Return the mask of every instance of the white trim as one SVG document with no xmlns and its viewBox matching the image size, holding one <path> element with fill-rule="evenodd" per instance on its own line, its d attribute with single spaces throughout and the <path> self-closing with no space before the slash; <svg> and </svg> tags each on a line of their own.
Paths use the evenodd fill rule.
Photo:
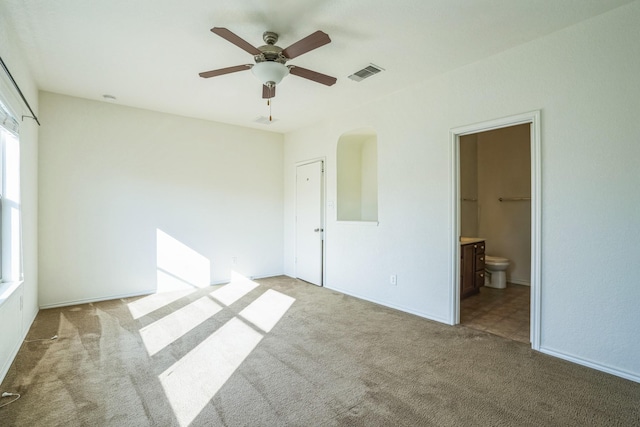
<svg viewBox="0 0 640 427">
<path fill-rule="evenodd" d="M 322 166 L 326 166 L 326 157 L 316 157 L 318 158 L 314 158 L 296 162 L 295 165 L 296 168 L 300 166 L 302 166 L 314 163 L 320 161 L 324 162 Z"/>
<path fill-rule="evenodd" d="M 590 368 L 610 374 L 638 383 L 640 383 L 640 376 L 623 370 L 615 369 L 608 366 L 570 355 L 558 351 L 543 347 L 537 349 L 542 353 Z"/>
<path fill-rule="evenodd" d="M 450 281 L 451 285 L 449 293 L 450 311 L 451 315 L 448 323 L 454 325 L 460 323 L 460 308 L 459 281 L 460 257 L 459 238 L 460 222 L 459 141 L 460 136 L 529 123 L 530 127 L 531 167 L 531 291 L 531 312 L 530 331 L 531 345 L 534 350 L 540 350 L 541 292 L 541 177 L 541 151 L 540 110 L 537 110 L 516 115 L 450 129 L 451 171 L 450 190 L 451 198 L 450 202 L 451 216 L 451 234 L 449 242 L 449 252 L 452 257 L 450 261 Z"/>
<path fill-rule="evenodd" d="M 322 277 L 320 286 L 325 286 L 326 280 L 326 270 L 327 228 L 326 186 L 326 173 L 327 165 L 326 156 L 324 156 L 296 162 L 295 165 L 296 186 L 294 190 L 295 197 L 294 198 L 294 243 L 293 241 L 294 250 L 294 273 L 297 279 L 297 262 L 295 262 L 297 258 L 297 169 L 298 167 L 318 162 L 322 162 L 321 190 L 322 206 L 322 212 L 321 217 L 322 223 L 321 228 L 323 229 L 322 234 L 322 240 L 323 244 L 322 249 Z"/>
<path fill-rule="evenodd" d="M 38 307 L 41 309 L 46 309 L 63 307 L 98 302 L 113 300 L 117 299 L 133 297 L 149 295 L 157 293 L 155 289 L 125 294 L 121 294 L 101 297 L 95 298 L 89 298 L 67 301 L 57 303 L 42 305 Z"/>
<path fill-rule="evenodd" d="M 15 281 L 13 282 L 0 282 L 0 307 L 8 300 L 15 291 L 19 288 L 23 281 Z"/>
<path fill-rule="evenodd" d="M 531 286 L 531 285 L 530 281 L 526 280 L 522 280 L 510 278 L 508 278 L 507 283 L 511 283 L 513 284 L 527 286 Z"/>
<path fill-rule="evenodd" d="M 5 363 L 4 366 L 0 367 L 0 384 L 4 380 L 22 345 L 30 329 L 34 322 L 39 310 L 36 310 L 29 322 L 26 325 L 22 324 L 22 329 L 19 335 L 20 339 L 16 341 L 15 345 Z M 24 292 L 24 287 L 20 289 L 21 282 L 14 282 L 10 285 L 12 289 L 8 292 L 7 299 L 18 289 Z M 21 320 L 24 320 L 24 307 L 22 306 L 20 310 L 21 316 Z M 24 293 L 16 297 L 24 299 Z"/>
<path fill-rule="evenodd" d="M 460 299 L 460 280 L 459 276 L 460 262 L 460 255 L 459 232 L 461 226 L 460 213 L 460 203 L 459 199 L 460 189 L 459 163 L 460 165 L 459 140 L 460 134 L 455 133 L 454 128 L 450 132 L 450 140 L 451 176 L 449 192 L 451 196 L 450 203 L 450 210 L 452 218 L 451 234 L 449 240 L 449 253 L 453 255 L 453 260 L 450 264 L 449 290 L 448 294 L 449 300 L 449 309 L 450 317 L 447 322 L 451 325 L 456 325 L 460 323 L 459 303 Z"/>
<path fill-rule="evenodd" d="M 156 289 L 142 291 L 131 293 L 114 295 L 94 298 L 89 298 L 67 301 L 57 303 L 42 305 L 38 308 L 42 309 L 46 309 L 63 307 L 90 303 L 106 301 L 118 299 L 149 295 L 158 293 Z M 276 274 L 271 274 L 252 276 L 249 277 L 250 280 L 256 280 L 283 275 L 283 273 Z M 208 286 L 217 286 L 227 284 L 231 282 L 230 278 L 226 280 L 216 281 L 209 284 Z M 194 291 L 198 289 L 204 289 L 202 288 L 194 288 Z"/>
<path fill-rule="evenodd" d="M 18 353 L 35 319 L 35 315 L 29 325 L 29 327 L 23 329 L 20 333 L 20 340 L 16 342 L 14 347 L 10 354 L 10 356 L 7 360 L 5 364 L 0 371 L 0 383 L 4 382 L 5 377 L 8 372 Z"/>
<path fill-rule="evenodd" d="M 541 116 L 540 109 L 532 113 L 530 129 L 531 153 L 531 238 L 532 247 L 531 248 L 531 311 L 530 334 L 532 346 L 533 350 L 539 350 L 541 339 L 541 266 L 542 236 L 541 232 L 542 212 L 542 196 L 541 145 Z"/>
<path fill-rule="evenodd" d="M 252 280 L 257 280 L 270 278 L 275 277 L 282 276 L 285 274 L 282 272 L 279 273 L 263 274 L 252 276 L 249 277 L 251 281 Z"/>
</svg>

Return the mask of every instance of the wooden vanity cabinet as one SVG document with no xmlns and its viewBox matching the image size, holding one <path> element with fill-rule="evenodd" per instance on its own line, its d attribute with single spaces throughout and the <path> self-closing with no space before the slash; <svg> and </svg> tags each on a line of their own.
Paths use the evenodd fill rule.
<svg viewBox="0 0 640 427">
<path fill-rule="evenodd" d="M 462 299 L 478 293 L 480 287 L 484 285 L 485 247 L 485 241 L 475 242 L 461 245 L 461 257 L 460 272 L 461 276 L 460 283 L 460 298 Z"/>
</svg>

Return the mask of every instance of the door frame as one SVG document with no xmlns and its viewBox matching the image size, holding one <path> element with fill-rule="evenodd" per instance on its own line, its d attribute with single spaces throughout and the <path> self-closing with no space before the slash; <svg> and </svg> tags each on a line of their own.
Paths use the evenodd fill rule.
<svg viewBox="0 0 640 427">
<path fill-rule="evenodd" d="M 452 222 L 450 241 L 452 258 L 451 263 L 451 286 L 449 294 L 451 315 L 450 324 L 460 324 L 460 249 L 459 240 L 461 223 L 460 214 L 460 137 L 466 135 L 523 124 L 530 124 L 531 182 L 531 262 L 530 337 L 531 345 L 534 350 L 540 350 L 541 298 L 541 206 L 542 202 L 541 193 L 542 189 L 541 180 L 541 140 L 540 109 L 530 112 L 450 129 L 451 153 L 451 204 Z"/>
<path fill-rule="evenodd" d="M 326 240 L 327 230 L 326 211 L 327 213 L 326 204 L 326 157 L 322 157 L 319 157 L 297 162 L 295 164 L 296 187 L 294 192 L 295 196 L 294 216 L 295 220 L 294 245 L 294 265 L 295 275 L 297 278 L 297 270 L 298 266 L 297 261 L 297 235 L 298 231 L 297 226 L 297 170 L 298 167 L 318 162 L 322 162 L 321 191 L 321 208 L 322 206 L 321 219 L 322 223 L 320 227 L 324 230 L 321 232 L 322 242 L 322 262 L 322 274 L 320 286 L 325 287 L 326 269 L 326 253 L 327 247 Z"/>
</svg>

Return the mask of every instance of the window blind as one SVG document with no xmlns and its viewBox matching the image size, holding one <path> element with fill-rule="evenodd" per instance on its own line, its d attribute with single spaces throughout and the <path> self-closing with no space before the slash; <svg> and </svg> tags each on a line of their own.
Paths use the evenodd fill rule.
<svg viewBox="0 0 640 427">
<path fill-rule="evenodd" d="M 2 101 L 0 101 L 0 126 L 9 132 L 17 136 L 19 131 L 19 122 L 16 120 Z"/>
</svg>

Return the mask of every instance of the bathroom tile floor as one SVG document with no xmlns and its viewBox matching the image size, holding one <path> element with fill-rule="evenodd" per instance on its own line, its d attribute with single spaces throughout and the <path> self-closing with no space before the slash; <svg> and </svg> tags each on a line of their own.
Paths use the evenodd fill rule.
<svg viewBox="0 0 640 427">
<path fill-rule="evenodd" d="M 480 287 L 480 293 L 464 299 L 460 302 L 461 318 L 461 324 L 472 328 L 486 331 L 490 333 L 521 342 L 529 343 L 530 319 L 530 287 L 508 283 L 506 289 L 497 289 L 485 287 Z"/>
</svg>

